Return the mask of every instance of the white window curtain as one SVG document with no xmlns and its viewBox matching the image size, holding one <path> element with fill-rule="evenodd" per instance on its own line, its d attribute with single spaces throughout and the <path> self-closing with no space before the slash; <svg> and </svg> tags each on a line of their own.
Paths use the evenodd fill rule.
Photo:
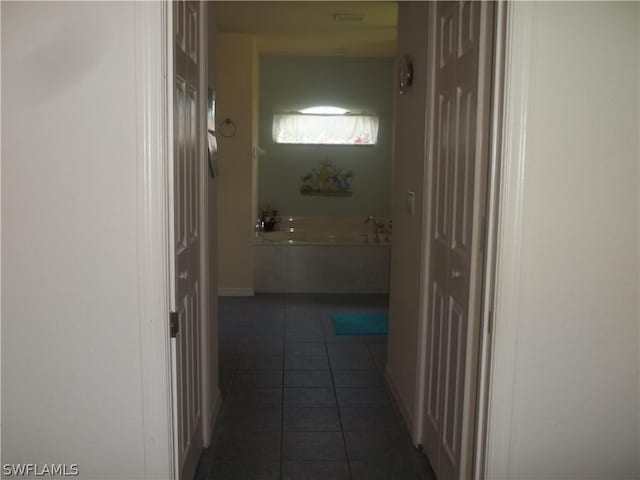
<svg viewBox="0 0 640 480">
<path fill-rule="evenodd" d="M 274 142 L 289 144 L 326 144 L 349 145 L 373 145 L 377 143 L 379 121 L 378 117 L 371 115 L 313 115 L 292 113 L 294 114 L 274 114 L 272 132 Z"/>
</svg>

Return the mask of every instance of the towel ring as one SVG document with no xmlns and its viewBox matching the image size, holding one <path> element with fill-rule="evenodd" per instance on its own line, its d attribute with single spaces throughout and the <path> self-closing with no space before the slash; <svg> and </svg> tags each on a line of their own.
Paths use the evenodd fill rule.
<svg viewBox="0 0 640 480">
<path fill-rule="evenodd" d="M 233 137 L 236 133 L 236 125 L 230 118 L 226 118 L 218 124 L 218 130 L 222 137 L 229 138 Z"/>
</svg>

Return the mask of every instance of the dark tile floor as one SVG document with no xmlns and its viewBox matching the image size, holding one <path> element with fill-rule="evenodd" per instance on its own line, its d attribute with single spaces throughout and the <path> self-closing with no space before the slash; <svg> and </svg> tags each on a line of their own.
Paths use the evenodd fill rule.
<svg viewBox="0 0 640 480">
<path fill-rule="evenodd" d="M 414 449 L 397 409 L 384 384 L 383 371 L 386 360 L 386 336 L 336 336 L 329 319 L 333 313 L 387 310 L 387 297 L 367 295 L 259 295 L 243 298 L 224 297 L 220 299 L 219 326 L 220 377 L 223 403 L 210 446 L 202 455 L 196 476 L 197 480 L 266 480 L 273 479 L 304 480 L 361 479 L 416 480 L 435 479 L 427 459 Z"/>
</svg>

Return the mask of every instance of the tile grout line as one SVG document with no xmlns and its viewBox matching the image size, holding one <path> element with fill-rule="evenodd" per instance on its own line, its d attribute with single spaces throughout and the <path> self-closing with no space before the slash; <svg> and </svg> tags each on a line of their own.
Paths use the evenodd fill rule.
<svg viewBox="0 0 640 480">
<path fill-rule="evenodd" d="M 286 336 L 287 313 L 288 297 L 286 292 L 284 295 L 284 302 L 282 316 L 283 320 L 282 339 L 282 374 L 281 399 L 280 414 L 281 418 L 280 427 L 280 451 L 279 474 L 280 480 L 282 480 L 284 475 L 283 469 L 284 451 L 284 412 L 285 394 L 285 374 Z"/>
<path fill-rule="evenodd" d="M 343 442 L 346 461 L 347 466 L 348 470 L 348 478 L 352 480 L 352 476 L 351 464 L 347 447 L 346 437 L 342 420 L 341 410 L 338 401 L 333 370 L 329 353 L 326 335 L 323 322 L 321 318 L 322 333 L 323 337 L 323 341 L 327 358 L 333 391 L 334 396 L 336 403 L 336 408 L 339 422 L 340 426 L 340 432 L 342 435 Z"/>
</svg>

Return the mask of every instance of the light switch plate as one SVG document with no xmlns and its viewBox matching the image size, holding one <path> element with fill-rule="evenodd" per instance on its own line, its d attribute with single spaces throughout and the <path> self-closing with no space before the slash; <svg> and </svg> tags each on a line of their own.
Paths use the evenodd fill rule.
<svg viewBox="0 0 640 480">
<path fill-rule="evenodd" d="M 415 214 L 415 193 L 411 191 L 407 191 L 406 200 L 406 209 L 408 214 L 412 216 Z"/>
</svg>

